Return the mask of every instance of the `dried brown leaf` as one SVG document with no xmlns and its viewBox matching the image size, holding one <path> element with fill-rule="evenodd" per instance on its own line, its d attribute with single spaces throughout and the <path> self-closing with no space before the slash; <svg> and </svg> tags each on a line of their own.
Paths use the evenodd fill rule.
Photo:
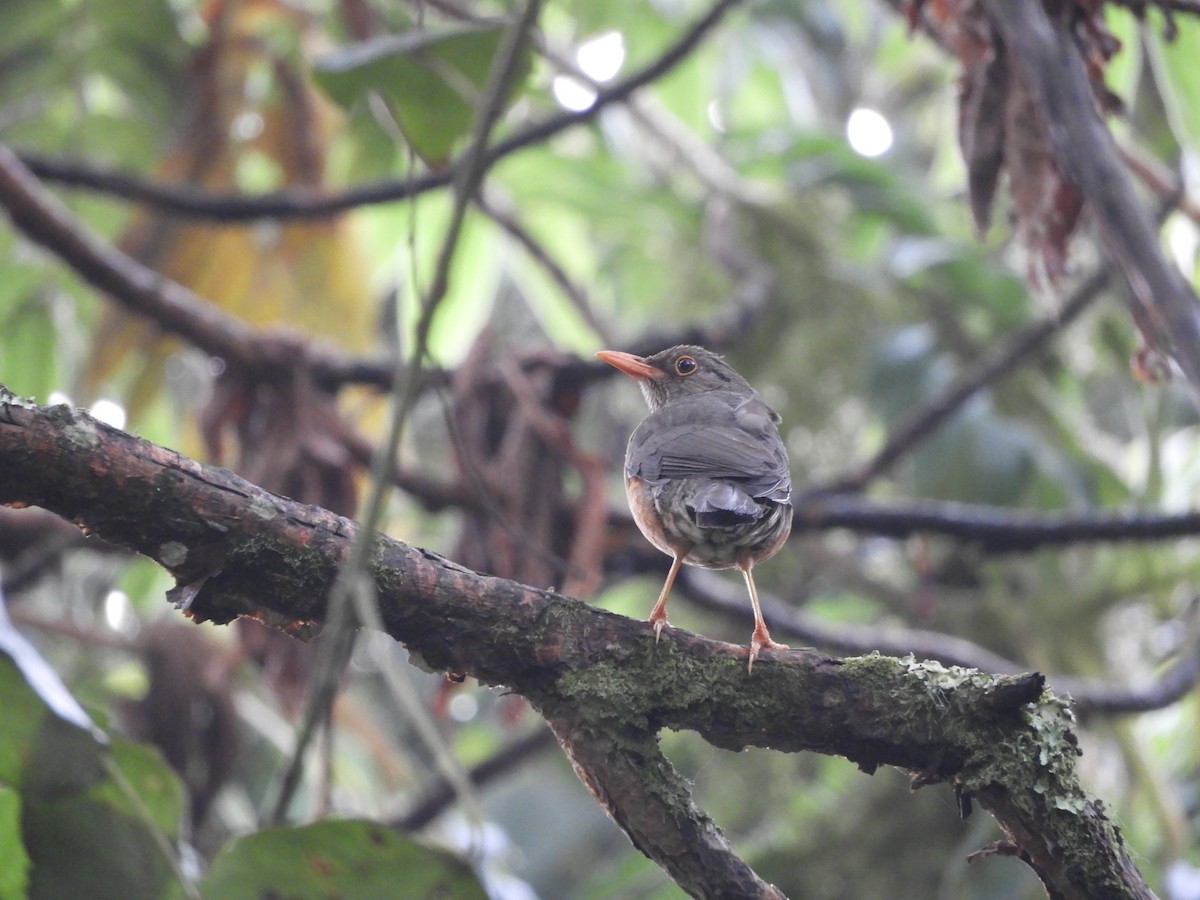
<svg viewBox="0 0 1200 900">
<path fill-rule="evenodd" d="M 1057 281 L 1067 274 L 1070 240 L 1082 213 L 1082 195 L 1065 177 L 1056 163 L 1046 130 L 1034 100 L 1019 80 L 1014 80 L 1008 94 L 1006 163 L 1017 228 L 1029 258 L 1028 276 L 1034 284 Z"/>
<path fill-rule="evenodd" d="M 968 193 L 971 210 L 979 236 L 984 237 L 990 227 L 993 201 L 1005 157 L 1007 95 L 1009 91 L 1009 69 L 1006 54 L 996 52 L 992 52 L 964 72 L 960 85 L 958 126 L 960 147 L 968 174 Z"/>
</svg>

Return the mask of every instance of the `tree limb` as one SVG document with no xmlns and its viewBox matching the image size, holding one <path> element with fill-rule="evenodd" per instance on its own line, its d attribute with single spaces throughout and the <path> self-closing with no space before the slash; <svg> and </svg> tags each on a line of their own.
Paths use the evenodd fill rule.
<svg viewBox="0 0 1200 900">
<path fill-rule="evenodd" d="M 760 589 L 760 604 L 767 620 L 780 637 L 803 641 L 821 649 L 856 654 L 876 652 L 897 656 L 911 655 L 919 659 L 931 659 L 947 665 L 978 669 L 995 674 L 1018 674 L 1024 667 L 968 639 L 951 634 L 904 626 L 829 623 Z M 1047 675 L 1047 683 L 1055 691 L 1072 697 L 1075 712 L 1081 716 L 1139 713 L 1164 708 L 1179 701 L 1200 682 L 1200 647 L 1193 638 L 1181 642 L 1177 660 L 1150 684 L 1140 685 L 1067 675 Z M 750 626 L 754 619 L 740 585 L 702 570 L 683 569 L 677 583 L 692 601 L 729 619 Z"/>
<path fill-rule="evenodd" d="M 1151 541 L 1200 536 L 1200 511 L 1192 510 L 1179 513 L 1160 513 L 1138 510 L 1112 510 L 1076 512 L 1042 512 L 955 502 L 915 500 L 887 505 L 853 495 L 841 494 L 797 498 L 794 532 L 843 528 L 859 533 L 870 533 L 899 539 L 921 534 L 946 536 L 962 543 L 972 543 L 991 553 L 1028 552 L 1049 547 L 1094 542 Z"/>
<path fill-rule="evenodd" d="M 1041 675 L 999 676 L 880 656 L 834 660 L 813 651 L 767 651 L 750 677 L 745 673 L 745 650 L 670 628 L 657 643 L 646 624 L 587 606 L 577 600 L 467 570 L 432 552 L 380 536 L 371 563 L 385 630 L 427 665 L 510 686 L 529 700 L 567 742 L 569 753 L 590 754 L 606 747 L 620 758 L 586 759 L 587 779 L 636 844 L 696 896 L 758 896 L 769 889 L 740 862 L 655 746 L 658 729 L 694 730 L 715 746 L 733 750 L 751 746 L 841 754 L 868 771 L 885 764 L 918 773 L 917 785 L 945 781 L 995 815 L 1055 897 L 1151 897 L 1117 831 L 1077 783 L 1071 717 L 1063 701 L 1044 693 Z M 0 393 L 0 504 L 44 506 L 99 536 L 153 558 L 177 579 L 169 596 L 193 618 L 223 623 L 247 614 L 300 634 L 319 626 L 326 612 L 326 596 L 360 526 L 345 518 L 264 491 L 224 469 L 207 466 L 102 424 L 77 408 L 39 406 Z M 644 815 L 633 803 L 632 788 L 648 791 L 661 815 Z M 715 858 L 722 864 L 704 873 L 700 861 Z"/>
<path fill-rule="evenodd" d="M 59 258 L 79 276 L 137 316 L 244 371 L 264 379 L 281 378 L 298 363 L 294 340 L 285 344 L 271 338 L 270 333 L 256 330 L 186 287 L 158 273 L 101 239 L 45 188 L 10 148 L 0 143 L 0 203 L 20 232 Z M 721 347 L 743 332 L 757 316 L 775 289 L 771 274 L 755 271 L 741 274 L 731 304 L 710 321 L 648 336 L 635 350 L 648 353 L 677 343 L 698 343 Z M 329 388 L 352 383 L 390 389 L 396 377 L 393 361 L 351 355 L 318 340 L 310 338 L 301 355 L 317 384 Z M 577 362 L 559 374 L 582 383 L 614 376 L 616 371 L 600 362 Z M 421 373 L 421 389 L 449 384 L 450 373 L 428 368 Z"/>
<path fill-rule="evenodd" d="M 294 345 L 289 344 L 286 352 L 270 352 L 279 342 L 264 340 L 263 334 L 184 286 L 164 276 L 106 242 L 80 222 L 58 199 L 49 193 L 9 147 L 0 144 L 0 202 L 19 231 L 57 256 L 88 282 L 137 315 L 150 320 L 166 332 L 177 335 L 202 350 L 252 374 L 268 379 L 290 369 L 295 363 Z M 341 383 L 352 373 L 365 381 L 386 375 L 380 386 L 390 385 L 393 368 L 354 358 L 314 341 L 304 351 L 318 381 Z"/>
</svg>

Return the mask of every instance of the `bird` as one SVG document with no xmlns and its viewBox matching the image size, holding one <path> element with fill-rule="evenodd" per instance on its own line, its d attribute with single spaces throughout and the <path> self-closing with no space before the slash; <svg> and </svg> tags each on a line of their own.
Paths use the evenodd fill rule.
<svg viewBox="0 0 1200 900">
<path fill-rule="evenodd" d="M 627 496 L 635 522 L 649 542 L 673 559 L 668 575 L 649 619 L 657 642 L 667 622 L 667 600 L 682 564 L 711 569 L 739 568 L 749 593 L 755 621 L 749 647 L 748 673 L 762 649 L 790 649 L 772 640 L 763 617 L 753 575 L 753 566 L 774 556 L 786 542 L 792 528 L 791 481 L 787 452 L 778 430 L 780 416 L 760 398 L 751 385 L 718 355 L 699 346 L 678 345 L 646 357 L 620 351 L 602 350 L 595 355 L 636 380 L 651 412 L 634 430 L 627 445 L 624 468 Z"/>
</svg>

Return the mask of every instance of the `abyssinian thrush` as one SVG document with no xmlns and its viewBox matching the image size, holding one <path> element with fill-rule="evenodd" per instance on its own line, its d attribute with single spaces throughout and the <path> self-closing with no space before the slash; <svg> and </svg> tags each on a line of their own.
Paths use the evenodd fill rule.
<svg viewBox="0 0 1200 900">
<path fill-rule="evenodd" d="M 749 651 L 749 671 L 762 648 L 787 649 L 786 645 L 772 641 L 762 615 L 752 571 L 755 564 L 773 556 L 784 545 L 792 526 L 791 483 L 786 451 L 777 428 L 779 417 L 738 373 L 716 355 L 700 347 L 683 344 L 645 358 L 618 351 L 601 351 L 598 357 L 637 380 L 651 411 L 634 431 L 628 444 L 625 462 L 626 490 L 633 516 L 641 532 L 654 546 L 674 559 L 650 619 L 657 639 L 667 622 L 666 603 L 680 567 L 684 563 L 709 569 L 740 568 L 748 588 L 755 620 Z"/>
</svg>

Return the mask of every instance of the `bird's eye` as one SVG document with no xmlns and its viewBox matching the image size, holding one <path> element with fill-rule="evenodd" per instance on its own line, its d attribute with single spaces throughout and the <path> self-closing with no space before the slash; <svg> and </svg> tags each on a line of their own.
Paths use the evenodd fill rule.
<svg viewBox="0 0 1200 900">
<path fill-rule="evenodd" d="M 698 369 L 698 364 L 693 357 L 684 355 L 678 358 L 675 362 L 674 366 L 676 373 L 682 376 L 686 376 L 694 373 Z"/>
</svg>

